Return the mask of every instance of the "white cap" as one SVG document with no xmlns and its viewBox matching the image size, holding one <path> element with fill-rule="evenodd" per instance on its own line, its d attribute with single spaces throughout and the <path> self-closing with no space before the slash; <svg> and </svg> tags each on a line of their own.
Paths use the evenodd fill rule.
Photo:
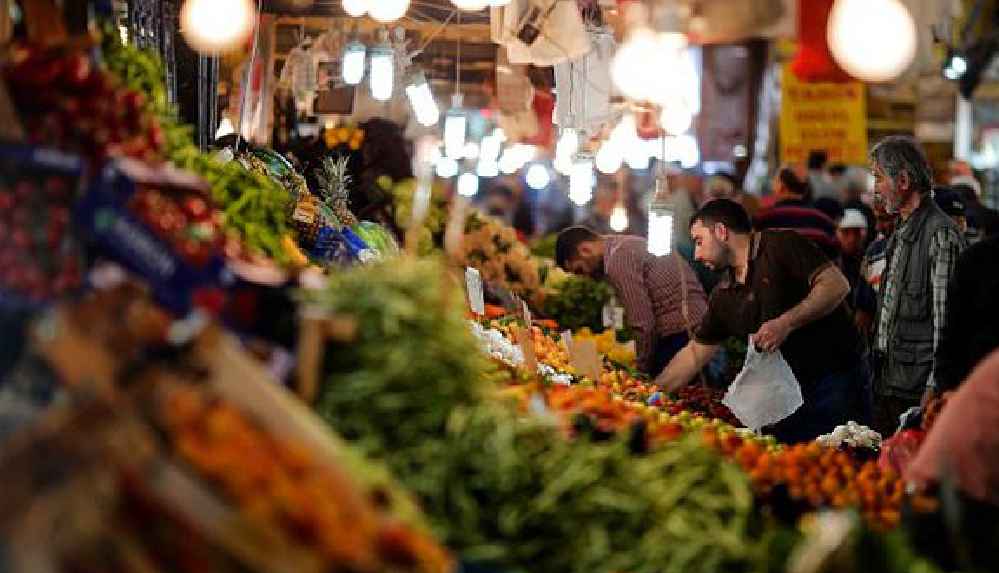
<svg viewBox="0 0 999 573">
<path fill-rule="evenodd" d="M 864 214 L 859 209 L 846 209 L 839 223 L 839 229 L 868 229 L 868 223 Z"/>
</svg>

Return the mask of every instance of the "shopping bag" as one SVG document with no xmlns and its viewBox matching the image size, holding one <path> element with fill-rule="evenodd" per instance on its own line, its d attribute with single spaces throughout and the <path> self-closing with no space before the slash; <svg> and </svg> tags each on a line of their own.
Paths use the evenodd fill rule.
<svg viewBox="0 0 999 573">
<path fill-rule="evenodd" d="M 774 424 L 788 417 L 803 405 L 803 399 L 800 386 L 790 367 L 779 350 L 772 353 L 758 351 L 750 338 L 744 368 L 730 386 L 722 402 L 726 405 L 745 426 L 755 431 L 765 426 Z"/>
</svg>

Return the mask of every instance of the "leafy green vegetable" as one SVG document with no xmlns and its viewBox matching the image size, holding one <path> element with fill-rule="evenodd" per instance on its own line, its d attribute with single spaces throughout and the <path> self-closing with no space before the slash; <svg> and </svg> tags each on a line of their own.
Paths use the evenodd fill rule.
<svg viewBox="0 0 999 573">
<path fill-rule="evenodd" d="M 587 327 L 594 331 L 603 331 L 602 310 L 612 296 L 612 290 L 610 286 L 603 282 L 576 275 L 570 275 L 553 291 L 546 296 L 543 311 L 548 316 L 557 321 L 562 328 L 574 330 Z"/>
<path fill-rule="evenodd" d="M 147 95 L 147 109 L 158 115 L 164 132 L 168 159 L 175 165 L 201 176 L 210 185 L 212 199 L 224 213 L 223 225 L 228 229 L 237 232 L 245 245 L 279 261 L 287 261 L 287 256 L 280 239 L 287 232 L 286 221 L 291 199 L 290 194 L 276 181 L 265 175 L 248 171 L 237 162 L 222 163 L 212 156 L 201 152 L 193 143 L 190 126 L 182 125 L 167 100 L 164 69 L 158 57 L 154 54 L 123 43 L 113 26 L 109 23 L 104 26 L 102 49 L 105 65 L 129 87 L 140 90 Z"/>
</svg>

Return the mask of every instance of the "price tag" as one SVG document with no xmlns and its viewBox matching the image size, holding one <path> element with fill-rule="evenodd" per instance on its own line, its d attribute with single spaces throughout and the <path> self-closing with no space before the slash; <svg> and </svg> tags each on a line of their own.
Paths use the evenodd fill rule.
<svg viewBox="0 0 999 573">
<path fill-rule="evenodd" d="M 603 306 L 602 313 L 602 323 L 603 327 L 607 329 L 614 328 L 614 320 L 615 316 L 614 307 L 611 302 L 609 302 Z"/>
<path fill-rule="evenodd" d="M 468 267 L 465 272 L 467 295 L 471 311 L 480 316 L 485 315 L 483 288 L 481 276 L 480 272 L 476 269 Z"/>
<path fill-rule="evenodd" d="M 619 306 L 615 306 L 613 309 L 613 328 L 616 330 L 620 330 L 624 328 L 624 323 L 625 313 L 623 308 Z"/>
<path fill-rule="evenodd" d="M 532 376 L 536 375 L 538 365 L 533 336 L 530 328 L 524 328 L 516 327 L 515 332 L 516 336 L 524 356 L 524 366 L 528 373 Z"/>
<path fill-rule="evenodd" d="M 577 375 L 583 377 L 588 378 L 595 382 L 599 381 L 602 369 L 600 356 L 597 351 L 596 342 L 592 340 L 581 340 L 574 342 L 570 351 L 570 361 Z"/>
<path fill-rule="evenodd" d="M 571 330 L 567 330 L 561 333 L 561 339 L 567 351 L 571 354 L 573 343 L 573 339 Z"/>
</svg>

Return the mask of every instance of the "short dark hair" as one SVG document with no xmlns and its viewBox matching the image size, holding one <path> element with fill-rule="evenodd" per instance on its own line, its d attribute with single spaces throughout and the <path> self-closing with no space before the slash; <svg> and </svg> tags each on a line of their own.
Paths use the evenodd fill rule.
<svg viewBox="0 0 999 573">
<path fill-rule="evenodd" d="M 736 202 L 726 199 L 718 199 L 709 202 L 702 206 L 691 218 L 690 226 L 697 222 L 708 227 L 718 223 L 724 224 L 729 230 L 741 234 L 749 234 L 752 230 L 752 224 L 749 214 L 743 206 Z"/>
<path fill-rule="evenodd" d="M 897 182 L 902 172 L 906 173 L 913 188 L 924 195 L 931 190 L 933 177 L 930 165 L 922 148 L 916 140 L 908 136 L 900 136 L 896 135 L 883 138 L 871 149 L 870 158 L 875 167 L 880 167 L 892 181 Z"/>
<path fill-rule="evenodd" d="M 807 160 L 807 168 L 810 170 L 820 169 L 824 168 L 828 161 L 828 154 L 826 150 L 818 150 L 810 150 Z"/>
<path fill-rule="evenodd" d="M 796 195 L 807 196 L 810 191 L 810 182 L 806 179 L 800 178 L 791 167 L 782 167 L 778 173 L 778 177 L 781 182 L 788 190 Z"/>
<path fill-rule="evenodd" d="M 829 166 L 828 171 L 830 175 L 839 176 L 844 175 L 848 169 L 847 165 L 841 163 L 837 163 Z"/>
<path fill-rule="evenodd" d="M 556 241 L 555 252 L 556 264 L 560 267 L 564 268 L 568 261 L 577 255 L 579 247 L 584 243 L 598 240 L 600 236 L 588 228 L 580 226 L 572 226 L 560 232 Z"/>
</svg>

